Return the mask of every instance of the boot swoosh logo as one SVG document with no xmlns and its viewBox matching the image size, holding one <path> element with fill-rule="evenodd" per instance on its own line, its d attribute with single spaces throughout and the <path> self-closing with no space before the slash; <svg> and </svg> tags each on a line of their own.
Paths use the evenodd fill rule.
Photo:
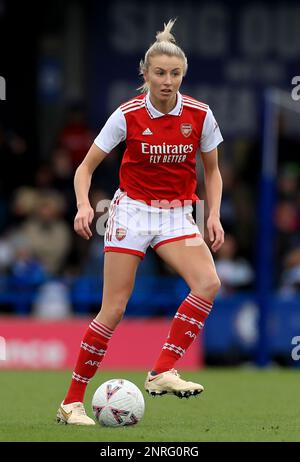
<svg viewBox="0 0 300 462">
<path fill-rule="evenodd" d="M 71 417 L 72 413 L 72 411 L 68 412 L 67 412 L 61 407 L 60 406 L 60 410 L 64 418 L 67 420 Z"/>
</svg>

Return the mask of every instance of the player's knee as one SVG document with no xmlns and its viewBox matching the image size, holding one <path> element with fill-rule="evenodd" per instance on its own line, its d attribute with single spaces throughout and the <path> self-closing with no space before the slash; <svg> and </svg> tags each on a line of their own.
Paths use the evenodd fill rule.
<svg viewBox="0 0 300 462">
<path fill-rule="evenodd" d="M 104 311 L 102 306 L 100 313 L 102 312 L 105 313 L 105 320 L 106 318 L 108 324 L 111 328 L 115 329 L 122 319 L 125 311 L 126 305 L 124 306 L 118 305 L 120 306 L 115 305 L 111 305 L 109 310 Z"/>
<path fill-rule="evenodd" d="M 216 274 L 212 282 L 212 287 L 211 287 L 215 294 L 216 296 L 219 291 L 221 287 L 221 282 L 218 276 Z"/>
<path fill-rule="evenodd" d="M 116 293 L 113 298 L 111 302 L 113 308 L 115 312 L 119 314 L 120 316 L 123 315 L 123 314 L 125 310 L 129 299 L 131 294 L 129 292 L 125 291 L 124 292 Z"/>
<path fill-rule="evenodd" d="M 111 314 L 111 316 L 115 325 L 119 324 L 123 317 L 125 310 L 125 306 L 124 308 L 118 307 L 119 308 L 114 308 Z"/>
<path fill-rule="evenodd" d="M 112 305 L 112 310 L 114 313 L 116 317 L 121 319 L 125 311 L 127 303 L 128 303 L 128 297 L 121 297 L 117 299 L 116 299 Z"/>
<path fill-rule="evenodd" d="M 217 274 L 213 273 L 215 274 L 208 275 L 204 278 L 200 278 L 202 279 L 193 287 L 191 287 L 192 292 L 196 295 L 200 296 L 200 297 L 205 295 L 210 298 L 213 299 L 217 294 L 220 289 L 221 285 L 220 279 L 218 278 Z"/>
<path fill-rule="evenodd" d="M 106 297 L 102 302 L 102 306 L 100 312 L 105 313 L 107 317 L 109 317 L 112 323 L 117 324 L 120 322 L 124 314 L 130 295 L 131 294 L 125 293 L 120 292 L 113 295 L 114 296 Z"/>
</svg>

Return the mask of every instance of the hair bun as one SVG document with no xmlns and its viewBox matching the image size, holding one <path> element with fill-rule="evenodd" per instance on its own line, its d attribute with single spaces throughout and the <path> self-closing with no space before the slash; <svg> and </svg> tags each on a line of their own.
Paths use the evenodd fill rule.
<svg viewBox="0 0 300 462">
<path fill-rule="evenodd" d="M 157 33 L 156 36 L 156 41 L 159 42 L 165 41 L 175 43 L 176 45 L 176 40 L 174 36 L 171 32 L 173 26 L 176 20 L 177 19 L 172 19 L 174 20 L 169 20 L 167 24 L 164 23 L 164 30 Z"/>
</svg>

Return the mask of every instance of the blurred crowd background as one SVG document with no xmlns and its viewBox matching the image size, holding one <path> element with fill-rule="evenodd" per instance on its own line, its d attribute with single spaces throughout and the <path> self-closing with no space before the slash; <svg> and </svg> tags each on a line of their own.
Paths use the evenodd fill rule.
<svg viewBox="0 0 300 462">
<path fill-rule="evenodd" d="M 45 1 L 41 4 L 0 0 L 0 43 L 1 51 L 0 74 L 6 81 L 6 101 L 0 101 L 0 149 L 1 169 L 0 192 L 0 313 L 33 314 L 48 317 L 97 312 L 101 298 L 103 255 L 103 237 L 97 234 L 95 226 L 102 212 L 96 212 L 92 239 L 87 243 L 73 232 L 73 222 L 76 212 L 73 179 L 76 169 L 111 112 L 120 104 L 135 95 L 141 82 L 138 72 L 139 62 L 165 21 L 177 16 L 174 31 L 178 41 L 188 56 L 189 68 L 181 90 L 210 105 L 220 126 L 225 141 L 220 147 L 220 167 L 223 180 L 223 195 L 221 218 L 226 235 L 225 243 L 215 257 L 218 273 L 222 281 L 221 300 L 242 293 L 255 293 L 257 282 L 256 278 L 261 170 L 262 166 L 263 96 L 265 88 L 276 87 L 290 94 L 292 90 L 291 80 L 299 71 L 300 41 L 300 4 L 293 1 L 272 3 L 171 1 L 163 3 L 152 0 L 141 3 L 137 0 L 101 2 L 95 1 Z M 272 292 L 286 296 L 298 295 L 300 290 L 300 114 L 284 108 L 280 113 L 277 132 L 278 163 L 273 220 L 273 245 Z M 150 250 L 140 266 L 136 289 L 127 314 L 168 315 L 175 311 L 169 292 L 180 294 L 181 283 L 173 272 Z M 118 171 L 124 148 L 121 144 L 107 158 L 95 172 L 90 197 L 93 207 L 102 199 L 111 199 L 118 185 Z M 202 171 L 199 164 L 199 196 L 204 199 Z"/>
</svg>

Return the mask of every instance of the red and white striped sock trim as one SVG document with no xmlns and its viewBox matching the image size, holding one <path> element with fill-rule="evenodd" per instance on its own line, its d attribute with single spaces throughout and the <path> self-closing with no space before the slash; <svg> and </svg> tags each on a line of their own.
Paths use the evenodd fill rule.
<svg viewBox="0 0 300 462">
<path fill-rule="evenodd" d="M 106 338 L 109 339 L 111 338 L 113 334 L 113 330 L 112 330 L 103 324 L 93 320 L 89 326 L 89 328 Z"/>
<path fill-rule="evenodd" d="M 213 304 L 191 293 L 187 296 L 186 300 L 187 302 L 198 309 L 203 312 L 208 316 L 212 308 Z"/>
<path fill-rule="evenodd" d="M 195 318 L 189 317 L 186 315 L 178 312 L 175 314 L 175 318 L 179 319 L 185 322 L 189 322 L 190 324 L 195 325 L 200 329 L 202 329 L 204 325 L 205 324 L 201 322 L 196 320 Z"/>
<path fill-rule="evenodd" d="M 81 348 L 91 353 L 96 355 L 103 356 L 105 355 L 106 351 L 105 349 L 98 349 L 92 345 L 87 344 L 86 342 L 81 342 Z"/>
<path fill-rule="evenodd" d="M 73 371 L 72 378 L 73 380 L 81 382 L 87 384 L 89 383 L 91 379 L 86 377 L 84 377 L 74 372 Z"/>
<path fill-rule="evenodd" d="M 179 346 L 173 344 L 167 343 L 165 343 L 162 348 L 163 350 L 167 349 L 171 351 L 173 351 L 177 354 L 182 357 L 185 353 L 185 350 Z"/>
</svg>

